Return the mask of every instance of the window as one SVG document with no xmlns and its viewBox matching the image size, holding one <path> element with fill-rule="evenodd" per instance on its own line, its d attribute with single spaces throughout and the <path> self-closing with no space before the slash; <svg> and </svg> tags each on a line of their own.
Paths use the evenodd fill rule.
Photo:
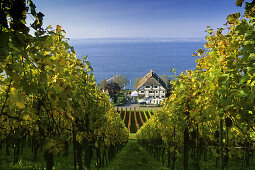
<svg viewBox="0 0 255 170">
<path fill-rule="evenodd" d="M 144 93 L 144 91 L 139 92 L 142 93 Z"/>
<path fill-rule="evenodd" d="M 164 96 L 161 96 L 161 98 L 164 98 Z"/>
<path fill-rule="evenodd" d="M 165 91 L 162 92 L 165 93 Z"/>
<path fill-rule="evenodd" d="M 153 91 L 149 91 L 149 93 L 153 93 Z"/>
<path fill-rule="evenodd" d="M 154 88 L 158 88 L 157 84 L 156 86 L 155 84 Z"/>
<path fill-rule="evenodd" d="M 155 92 L 158 93 L 158 91 Z"/>
<path fill-rule="evenodd" d="M 145 85 L 145 88 L 149 88 L 151 87 L 147 85 L 146 87 Z"/>
</svg>

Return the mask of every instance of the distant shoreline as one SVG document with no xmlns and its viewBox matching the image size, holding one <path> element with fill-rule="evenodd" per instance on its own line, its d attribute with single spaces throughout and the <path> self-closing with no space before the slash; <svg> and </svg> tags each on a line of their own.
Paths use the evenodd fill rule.
<svg viewBox="0 0 255 170">
<path fill-rule="evenodd" d="M 198 57 L 192 57 L 192 55 L 196 50 L 204 47 L 204 42 L 198 41 L 186 41 L 189 39 L 170 39 L 140 38 L 106 38 L 102 39 L 96 38 L 98 39 L 75 39 L 70 42 L 76 51 L 76 56 L 80 59 L 87 55 L 93 69 L 93 72 L 98 83 L 104 80 L 112 77 L 117 74 L 120 75 L 125 75 L 131 83 L 126 86 L 127 89 L 133 89 L 133 83 L 137 77 L 143 77 L 145 73 L 152 69 L 160 75 L 171 75 L 170 70 L 176 67 L 176 74 L 178 75 L 186 70 L 195 69 L 196 65 L 195 61 Z"/>
<path fill-rule="evenodd" d="M 125 38 L 70 38 L 70 42 L 75 44 L 76 43 L 108 43 L 127 42 L 205 42 L 205 38 L 204 37 L 192 38 L 156 38 L 151 37 L 137 38 L 127 38 L 123 37 Z"/>
</svg>

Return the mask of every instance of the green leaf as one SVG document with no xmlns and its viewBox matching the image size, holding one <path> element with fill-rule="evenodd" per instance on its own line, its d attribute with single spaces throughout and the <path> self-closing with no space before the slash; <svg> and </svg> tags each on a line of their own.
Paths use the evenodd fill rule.
<svg viewBox="0 0 255 170">
<path fill-rule="evenodd" d="M 8 55 L 9 54 L 8 50 L 7 50 L 4 48 L 0 48 L 0 62 L 4 61 Z"/>
<path fill-rule="evenodd" d="M 254 61 L 255 57 L 255 53 L 250 53 L 249 58 L 250 59 L 252 60 L 253 59 Z"/>
<path fill-rule="evenodd" d="M 250 73 L 254 73 L 255 72 L 255 68 L 251 67 L 247 67 L 247 71 Z"/>
<path fill-rule="evenodd" d="M 25 91 L 27 95 L 30 94 L 31 90 L 32 90 L 29 85 L 27 81 L 23 79 L 22 78 L 20 85 L 24 91 Z"/>
<path fill-rule="evenodd" d="M 255 99 L 255 94 L 254 93 L 250 93 L 248 100 L 252 103 L 254 103 Z"/>
<path fill-rule="evenodd" d="M 243 0 L 236 0 L 236 5 L 241 7 L 243 2 L 245 1 Z"/>
<path fill-rule="evenodd" d="M 52 29 L 53 28 L 52 25 L 49 25 L 49 27 L 48 25 L 46 29 Z"/>
<path fill-rule="evenodd" d="M 175 70 L 175 69 L 174 67 L 171 71 L 170 69 L 170 72 L 174 72 Z"/>
<path fill-rule="evenodd" d="M 253 112 L 252 111 L 248 111 L 248 115 L 249 114 L 253 115 Z"/>
<path fill-rule="evenodd" d="M 254 79 L 251 83 L 252 88 L 254 85 L 255 87 L 255 81 Z"/>
<path fill-rule="evenodd" d="M 221 86 L 225 84 L 227 84 L 227 83 L 229 79 L 229 74 L 223 74 L 219 76 L 218 81 L 219 86 Z"/>
<path fill-rule="evenodd" d="M 239 24 L 236 28 L 237 31 L 239 31 L 239 35 L 242 35 L 246 33 L 248 26 L 247 21 L 241 21 L 243 22 Z"/>
<path fill-rule="evenodd" d="M 23 120 L 27 121 L 27 120 L 31 119 L 29 115 L 27 114 L 23 116 Z"/>
<path fill-rule="evenodd" d="M 27 1 L 28 5 L 29 7 L 30 5 L 31 14 L 34 16 L 36 16 L 36 12 L 35 9 L 36 7 L 34 3 L 30 0 Z"/>
<path fill-rule="evenodd" d="M 243 88 L 239 90 L 237 94 L 238 97 L 247 97 L 248 95 L 248 90 L 245 88 Z"/>
<path fill-rule="evenodd" d="M 239 21 L 240 13 L 234 13 L 236 14 L 232 14 L 227 17 L 227 23 L 230 24 L 237 24 L 237 23 L 241 21 Z"/>
<path fill-rule="evenodd" d="M 247 82 L 248 79 L 249 81 L 250 77 L 250 76 L 246 74 L 245 76 L 244 74 L 243 78 L 242 76 L 239 82 L 239 84 L 243 84 Z"/>
<path fill-rule="evenodd" d="M 211 35 L 212 33 L 213 35 L 214 30 L 213 29 L 210 29 L 206 30 L 207 33 Z"/>
<path fill-rule="evenodd" d="M 231 104 L 224 107 L 225 110 L 229 110 L 230 108 L 234 107 L 234 104 Z"/>
</svg>

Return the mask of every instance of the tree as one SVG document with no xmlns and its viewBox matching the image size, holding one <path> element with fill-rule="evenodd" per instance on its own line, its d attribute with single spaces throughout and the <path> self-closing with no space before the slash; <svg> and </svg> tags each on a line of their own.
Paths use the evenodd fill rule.
<svg viewBox="0 0 255 170">
<path fill-rule="evenodd" d="M 120 88 L 124 88 L 124 86 L 128 84 L 128 78 L 127 80 L 126 76 L 122 75 L 117 75 L 117 77 L 116 75 L 113 81 L 113 82 L 118 84 Z"/>
<path fill-rule="evenodd" d="M 99 85 L 100 90 L 101 89 L 105 89 L 105 88 L 107 84 L 106 80 L 102 80 L 100 84 Z"/>
<path fill-rule="evenodd" d="M 114 102 L 118 101 L 117 100 L 117 96 L 119 93 L 121 88 L 120 87 L 117 83 L 109 83 L 105 85 L 105 90 L 108 90 L 108 92 L 110 96 L 110 97 L 114 99 Z"/>
<path fill-rule="evenodd" d="M 188 169 L 189 147 L 191 143 L 196 144 L 196 153 L 194 155 L 195 161 L 194 168 L 199 170 L 200 149 L 201 141 L 208 141 L 203 143 L 203 147 L 207 147 L 213 144 L 212 150 L 214 153 L 218 152 L 217 157 L 219 158 L 221 169 L 227 168 L 229 156 L 235 154 L 231 148 L 238 146 L 245 146 L 247 151 L 253 150 L 255 120 L 255 63 L 255 46 L 254 42 L 255 28 L 255 1 L 252 3 L 245 2 L 245 12 L 243 16 L 239 13 L 229 15 L 227 18 L 227 29 L 226 34 L 222 34 L 223 28 L 218 28 L 216 32 L 208 26 L 205 49 L 200 49 L 196 51 L 195 55 L 200 57 L 196 60 L 197 66 L 195 70 L 188 70 L 177 77 L 172 83 L 173 88 L 171 96 L 164 102 L 164 107 L 147 122 L 137 133 L 138 142 L 146 147 L 151 146 L 154 153 L 157 152 L 157 147 L 164 148 L 163 146 L 159 146 L 155 141 L 160 141 L 170 153 L 173 159 L 172 169 L 174 169 L 175 156 L 179 149 L 183 147 L 183 169 Z M 245 152 L 246 165 L 249 166 L 249 153 Z M 241 6 L 244 0 L 237 0 L 236 4 Z"/>
<path fill-rule="evenodd" d="M 31 141 L 31 145 L 35 162 L 37 159 L 37 152 L 40 147 L 43 148 L 44 156 L 47 166 L 47 170 L 53 170 L 54 157 L 64 153 L 65 145 L 71 142 L 73 143 L 74 163 L 75 170 L 78 161 L 79 169 L 83 169 L 81 156 L 85 151 L 84 160 L 87 169 L 90 169 L 90 163 L 93 151 L 96 150 L 101 155 L 99 148 L 106 146 L 112 152 L 125 141 L 128 139 L 128 132 L 121 120 L 120 115 L 115 111 L 106 94 L 103 93 L 97 88 L 92 69 L 85 56 L 83 60 L 77 59 L 74 48 L 70 46 L 64 35 L 65 31 L 58 24 L 55 30 L 50 26 L 45 29 L 41 28 L 43 14 L 35 12 L 35 6 L 31 0 L 6 0 L 0 2 L 0 94 L 0 143 L 6 140 L 6 148 L 12 147 L 13 158 L 13 164 L 18 163 L 22 146 L 22 139 Z M 29 33 L 30 28 L 26 22 L 27 15 L 36 19 L 31 26 L 35 32 L 35 37 Z"/>
</svg>

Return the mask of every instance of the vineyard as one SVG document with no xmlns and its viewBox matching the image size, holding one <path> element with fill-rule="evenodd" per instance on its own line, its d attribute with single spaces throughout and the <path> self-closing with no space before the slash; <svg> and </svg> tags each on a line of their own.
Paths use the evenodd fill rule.
<svg viewBox="0 0 255 170">
<path fill-rule="evenodd" d="M 0 23 L 0 169 L 15 169 L 22 167 L 26 169 L 46 169 L 91 169 L 93 163 L 99 169 L 109 164 L 121 149 L 128 146 L 130 150 L 126 150 L 126 154 L 131 151 L 145 153 L 138 147 L 137 143 L 153 155 L 155 159 L 159 161 L 168 169 L 222 169 L 235 169 L 252 170 L 255 166 L 255 29 L 255 2 L 245 3 L 245 14 L 236 13 L 228 16 L 225 31 L 221 28 L 214 30 L 208 26 L 205 49 L 196 50 L 195 56 L 199 56 L 195 70 L 188 70 L 171 81 L 172 89 L 170 97 L 165 100 L 162 108 L 158 110 L 115 109 L 108 96 L 99 89 L 94 78 L 90 64 L 85 56 L 83 60 L 77 59 L 75 49 L 69 45 L 63 29 L 58 24 L 55 30 L 50 26 L 46 28 L 42 28 L 43 14 L 36 11 L 36 5 L 30 0 L 8 0 L 1 2 Z M 129 133 L 136 133 L 137 142 L 132 141 L 128 143 Z M 34 19 L 33 23 L 26 24 L 27 15 Z M 245 0 L 237 0 L 236 4 L 241 7 Z M 29 34 L 32 29 L 35 35 Z M 125 163 L 124 156 L 120 160 Z"/>
<path fill-rule="evenodd" d="M 138 142 L 148 150 L 153 153 L 154 157 L 159 160 L 169 168 L 174 169 L 210 169 L 214 166 L 214 169 L 254 169 L 255 165 L 254 153 L 255 149 L 255 61 L 255 8 L 254 3 L 245 2 L 245 12 L 242 16 L 238 13 L 229 15 L 227 19 L 227 33 L 223 35 L 223 29 L 220 28 L 215 31 L 208 26 L 205 49 L 197 50 L 194 55 L 199 56 L 195 70 L 188 70 L 172 81 L 173 90 L 171 96 L 165 100 L 163 109 L 159 111 L 145 124 L 141 127 L 137 133 Z M 242 5 L 243 1 L 237 1 L 237 5 Z M 181 166 L 176 167 L 181 163 Z"/>
<path fill-rule="evenodd" d="M 131 108 L 124 108 L 126 109 L 120 108 L 122 109 L 117 108 L 117 112 L 121 115 L 121 119 L 122 119 L 125 125 L 130 133 L 136 133 L 145 123 L 146 122 L 154 115 L 155 110 L 151 109 L 152 110 L 140 110 L 139 108 L 137 111 L 135 107 L 134 110 L 131 110 Z"/>
<path fill-rule="evenodd" d="M 23 1 L 9 1 L 1 2 L 0 38 L 0 50 L 1 54 L 0 67 L 0 136 L 1 162 L 0 169 L 10 169 L 14 168 L 24 160 L 23 153 L 26 150 L 26 156 L 29 157 L 29 153 L 34 162 L 38 161 L 39 154 L 43 157 L 46 163 L 47 170 L 53 169 L 54 161 L 59 156 L 64 155 L 68 156 L 68 149 L 72 148 L 72 164 L 73 169 L 90 169 L 91 165 L 91 161 L 94 154 L 97 168 L 105 165 L 128 140 L 128 131 L 114 107 L 110 102 L 108 96 L 98 89 L 90 64 L 85 56 L 83 60 L 77 59 L 74 48 L 69 45 L 67 40 L 64 36 L 65 32 L 59 25 L 55 30 L 50 26 L 45 29 L 42 26 L 43 13 L 36 12 L 35 4 L 31 0 Z M 28 27 L 25 20 L 27 15 L 33 18 L 35 22 Z M 35 31 L 34 37 L 28 33 L 31 28 Z M 4 158 L 9 158 L 10 153 L 13 157 L 11 162 Z"/>
</svg>

